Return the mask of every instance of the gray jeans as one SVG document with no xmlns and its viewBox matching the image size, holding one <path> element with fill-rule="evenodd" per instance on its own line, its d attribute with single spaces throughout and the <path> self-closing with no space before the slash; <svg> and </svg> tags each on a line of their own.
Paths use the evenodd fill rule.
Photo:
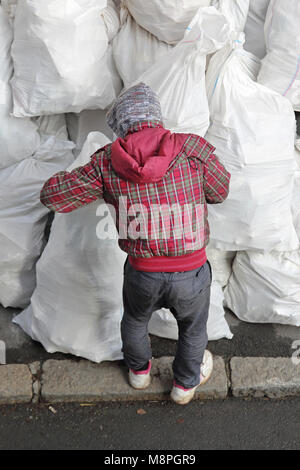
<svg viewBox="0 0 300 470">
<path fill-rule="evenodd" d="M 181 273 L 170 273 L 162 272 L 152 273 L 134 270 L 127 259 L 124 268 L 124 278 L 123 293 L 124 313 L 121 326 L 124 360 L 128 367 L 134 370 L 138 370 L 152 358 L 151 346 L 148 334 L 148 324 L 153 312 L 163 307 L 170 309 L 177 321 L 179 334 L 176 353 L 173 363 L 174 378 L 177 384 L 189 389 L 200 383 L 200 367 L 208 340 L 206 328 L 210 302 L 210 289 L 212 278 L 210 265 L 207 261 L 203 266 L 195 270 Z"/>
</svg>

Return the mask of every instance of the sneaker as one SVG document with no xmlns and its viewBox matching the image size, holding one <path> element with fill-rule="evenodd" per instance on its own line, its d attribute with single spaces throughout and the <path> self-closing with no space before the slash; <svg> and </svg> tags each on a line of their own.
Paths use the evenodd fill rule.
<svg viewBox="0 0 300 470">
<path fill-rule="evenodd" d="M 193 398 L 196 390 L 199 385 L 203 385 L 208 381 L 211 376 L 213 368 L 213 357 L 211 353 L 207 350 L 205 350 L 203 360 L 201 367 L 200 380 L 200 384 L 192 388 L 188 389 L 184 388 L 185 387 L 178 385 L 174 380 L 173 387 L 171 393 L 171 398 L 175 403 L 179 404 L 184 405 L 190 402 Z"/>
<path fill-rule="evenodd" d="M 179 385 L 174 381 L 173 386 L 170 397 L 175 403 L 179 404 L 184 405 L 188 403 L 193 399 L 197 386 L 193 387 L 195 388 L 186 389 L 183 387 Z"/>
<path fill-rule="evenodd" d="M 141 390 L 145 389 L 150 385 L 151 381 L 151 377 L 150 373 L 151 369 L 151 361 L 150 359 L 149 364 L 147 369 L 143 371 L 135 371 L 131 369 L 129 369 L 129 382 L 130 384 L 134 389 Z"/>
</svg>

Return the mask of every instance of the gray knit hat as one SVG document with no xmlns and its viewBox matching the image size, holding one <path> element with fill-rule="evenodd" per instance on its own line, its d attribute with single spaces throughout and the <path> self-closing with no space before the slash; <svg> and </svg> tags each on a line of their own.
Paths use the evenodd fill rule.
<svg viewBox="0 0 300 470">
<path fill-rule="evenodd" d="M 162 121 L 161 106 L 158 98 L 151 88 L 143 83 L 139 83 L 120 94 L 106 115 L 108 125 L 112 128 L 115 134 L 119 137 L 124 138 L 131 126 L 142 121 Z"/>
</svg>

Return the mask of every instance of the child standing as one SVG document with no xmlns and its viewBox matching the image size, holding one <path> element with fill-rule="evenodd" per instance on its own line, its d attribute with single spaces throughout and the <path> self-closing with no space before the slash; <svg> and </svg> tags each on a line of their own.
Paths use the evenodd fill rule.
<svg viewBox="0 0 300 470">
<path fill-rule="evenodd" d="M 153 312 L 163 307 L 170 309 L 177 321 L 179 334 L 176 354 L 173 364 L 174 382 L 170 397 L 177 403 L 186 405 L 193 397 L 197 386 L 206 382 L 212 373 L 213 363 L 212 355 L 206 350 L 207 340 L 206 327 L 210 301 L 211 269 L 206 257 L 205 248 L 209 240 L 209 228 L 207 218 L 207 203 L 214 204 L 223 202 L 228 195 L 230 175 L 214 154 L 214 148 L 204 139 L 196 135 L 172 133 L 163 127 L 160 103 L 157 97 L 147 85 L 140 83 L 121 94 L 107 114 L 108 123 L 118 137 L 116 141 L 98 150 L 91 158 L 89 163 L 70 172 L 63 171 L 56 174 L 46 182 L 41 192 L 41 202 L 50 209 L 59 212 L 70 212 L 101 197 L 115 210 L 120 248 L 128 254 L 124 269 L 123 301 L 124 311 L 121 327 L 124 359 L 129 368 L 129 382 L 135 389 L 145 389 L 151 382 L 151 347 L 148 334 L 148 323 Z"/>
</svg>

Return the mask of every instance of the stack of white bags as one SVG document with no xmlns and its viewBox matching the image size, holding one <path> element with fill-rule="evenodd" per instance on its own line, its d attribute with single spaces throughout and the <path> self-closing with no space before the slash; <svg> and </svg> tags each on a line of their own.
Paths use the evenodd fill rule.
<svg viewBox="0 0 300 470">
<path fill-rule="evenodd" d="M 209 207 L 211 241 L 207 251 L 214 272 L 208 327 L 208 339 L 233 338 L 225 318 L 224 306 L 228 307 L 243 321 L 300 325 L 300 228 L 299 195 L 300 185 L 299 152 L 294 149 L 295 133 L 295 111 L 300 111 L 300 3 L 296 0 L 258 0 L 186 0 L 179 2 L 168 0 L 66 0 L 1 0 L 0 12 L 0 142 L 1 146 L 0 185 L 0 302 L 5 306 L 28 307 L 14 319 L 33 339 L 41 342 L 47 351 L 71 353 L 98 362 L 122 358 L 120 334 L 124 253 L 120 250 L 116 239 L 99 240 L 96 235 L 99 216 L 105 206 L 99 201 L 69 214 L 57 214 L 52 225 L 49 241 L 45 242 L 44 231 L 49 211 L 39 202 L 39 192 L 45 180 L 55 172 L 85 164 L 92 153 L 115 138 L 105 121 L 106 110 L 121 90 L 141 81 L 150 85 L 160 98 L 165 126 L 175 132 L 191 132 L 203 136 L 216 147 L 216 153 L 232 175 L 230 195 L 223 205 Z M 151 334 L 173 339 L 178 337 L 176 322 L 167 309 L 154 313 L 148 327 Z"/>
<path fill-rule="evenodd" d="M 33 290 L 35 286 L 35 271 L 34 266 L 42 251 L 44 244 L 44 233 L 48 211 L 39 201 L 39 194 L 45 180 L 54 172 L 64 168 L 73 160 L 72 148 L 75 146 L 68 140 L 66 127 L 63 115 L 39 118 L 35 121 L 28 118 L 21 119 L 11 116 L 12 104 L 12 95 L 10 85 L 10 80 L 13 74 L 13 65 L 10 53 L 13 36 L 12 27 L 6 14 L 0 8 L 0 150 L 1 154 L 0 165 L 0 257 L 1 261 L 0 276 L 0 299 L 3 306 L 9 306 L 22 307 L 28 305 Z"/>
</svg>

